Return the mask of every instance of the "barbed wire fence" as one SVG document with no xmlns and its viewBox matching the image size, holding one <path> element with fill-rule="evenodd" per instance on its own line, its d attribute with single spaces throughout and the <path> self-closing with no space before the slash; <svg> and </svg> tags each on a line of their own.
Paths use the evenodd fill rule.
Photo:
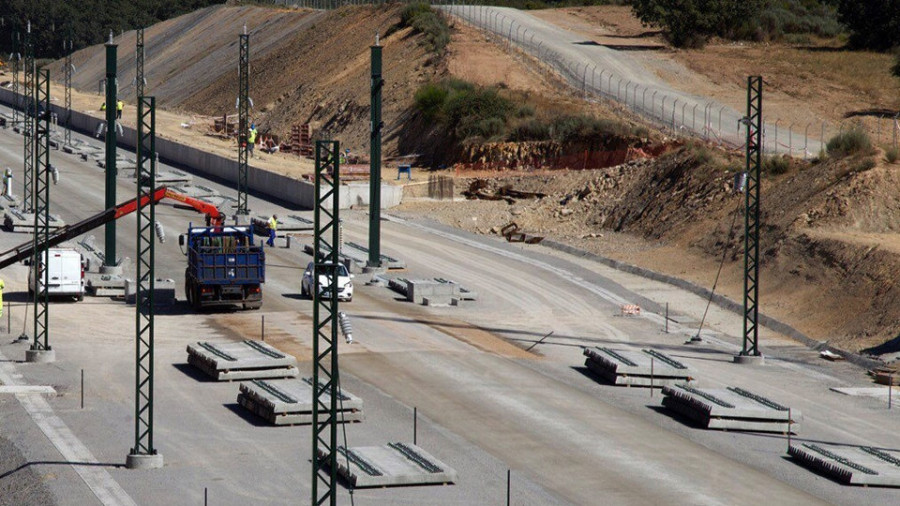
<svg viewBox="0 0 900 506">
<path fill-rule="evenodd" d="M 584 100 L 617 102 L 672 137 L 692 137 L 719 144 L 729 149 L 742 149 L 746 144 L 746 126 L 741 112 L 715 101 L 655 85 L 633 81 L 600 64 L 583 59 L 575 59 L 562 54 L 537 32 L 525 26 L 511 15 L 516 10 L 481 3 L 427 0 L 429 4 L 456 19 L 482 32 L 511 54 L 519 53 L 536 59 L 541 72 L 556 75 Z M 763 151 L 769 155 L 784 154 L 810 159 L 817 156 L 824 150 L 829 138 L 853 128 L 863 129 L 876 144 L 897 149 L 900 141 L 900 118 L 893 116 L 874 117 L 868 116 L 847 119 L 837 124 L 817 121 L 791 122 L 777 118 L 765 124 L 763 130 Z M 274 0 L 273 4 L 323 10 L 329 10 L 351 5 L 384 5 L 385 1 L 345 0 Z"/>
</svg>

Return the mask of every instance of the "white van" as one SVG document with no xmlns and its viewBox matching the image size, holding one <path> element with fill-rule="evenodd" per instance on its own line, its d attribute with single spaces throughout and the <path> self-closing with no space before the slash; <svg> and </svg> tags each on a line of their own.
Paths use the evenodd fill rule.
<svg viewBox="0 0 900 506">
<path fill-rule="evenodd" d="M 82 255 L 74 249 L 62 248 L 50 248 L 48 251 L 49 259 L 47 263 L 49 273 L 48 292 L 49 296 L 66 296 L 75 297 L 78 301 L 82 301 L 84 297 L 84 266 Z M 32 265 L 29 270 L 29 295 L 35 292 L 35 269 Z M 43 279 L 39 279 L 39 283 L 43 283 Z"/>
</svg>

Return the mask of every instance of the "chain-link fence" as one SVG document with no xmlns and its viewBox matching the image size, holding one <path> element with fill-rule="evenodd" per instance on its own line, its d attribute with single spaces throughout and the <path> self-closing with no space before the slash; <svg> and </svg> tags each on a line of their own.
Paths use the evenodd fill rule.
<svg viewBox="0 0 900 506">
<path fill-rule="evenodd" d="M 648 69 L 622 51 L 607 48 L 593 41 L 575 40 L 578 36 L 538 20 L 523 10 L 475 3 L 444 2 L 429 0 L 431 4 L 459 20 L 483 32 L 511 53 L 519 53 L 536 59 L 542 72 L 554 73 L 586 100 L 604 100 L 617 102 L 673 136 L 689 136 L 717 143 L 733 149 L 742 149 L 746 144 L 747 129 L 743 120 L 744 113 L 710 99 L 677 90 L 660 80 Z M 836 124 L 818 121 L 792 122 L 776 118 L 765 123 L 763 129 L 763 150 L 770 154 L 785 154 L 805 158 L 815 157 L 824 149 L 828 138 L 854 127 L 864 129 L 876 144 L 897 147 L 900 128 L 897 117 L 854 117 Z M 275 4 L 325 10 L 351 5 L 368 5 L 386 3 L 360 0 L 274 0 Z M 763 108 L 764 117 L 772 118 L 766 111 L 764 99 Z"/>
</svg>

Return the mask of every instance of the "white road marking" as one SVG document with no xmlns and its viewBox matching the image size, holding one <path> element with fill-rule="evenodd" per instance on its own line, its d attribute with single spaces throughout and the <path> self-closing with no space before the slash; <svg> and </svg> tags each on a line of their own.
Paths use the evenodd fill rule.
<svg viewBox="0 0 900 506">
<path fill-rule="evenodd" d="M 99 465 L 76 465 L 80 464 L 100 464 L 84 444 L 77 438 L 60 418 L 54 414 L 52 407 L 39 393 L 17 393 L 16 397 L 34 421 L 67 462 L 73 463 L 73 468 L 87 485 L 102 504 L 109 506 L 137 506 L 134 501 L 109 474 L 105 468 Z M 7 361 L 4 355 L 0 351 L 0 382 L 9 387 L 29 388 L 14 379 L 15 375 L 12 363 Z"/>
</svg>

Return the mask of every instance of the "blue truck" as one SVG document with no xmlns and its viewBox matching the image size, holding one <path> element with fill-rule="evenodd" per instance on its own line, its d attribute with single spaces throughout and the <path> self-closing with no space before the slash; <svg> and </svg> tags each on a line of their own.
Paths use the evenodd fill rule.
<svg viewBox="0 0 900 506">
<path fill-rule="evenodd" d="M 179 244 L 187 258 L 187 267 L 185 273 L 185 292 L 190 304 L 197 310 L 208 307 L 241 305 L 244 309 L 259 309 L 262 304 L 262 285 L 265 281 L 265 254 L 262 244 L 255 244 L 253 232 L 250 226 L 221 226 L 197 227 L 190 225 L 187 234 L 179 235 Z"/>
</svg>

